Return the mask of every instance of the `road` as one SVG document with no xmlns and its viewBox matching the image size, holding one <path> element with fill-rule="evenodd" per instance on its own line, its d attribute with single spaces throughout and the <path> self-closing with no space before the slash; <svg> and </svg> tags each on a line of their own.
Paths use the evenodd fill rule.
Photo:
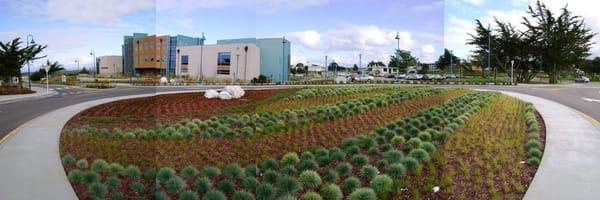
<svg viewBox="0 0 600 200">
<path fill-rule="evenodd" d="M 111 89 L 101 90 L 76 88 L 61 86 L 51 86 L 51 89 L 59 93 L 53 96 L 40 99 L 28 100 L 0 105 L 0 138 L 19 126 L 35 117 L 56 109 L 88 101 L 105 98 L 128 95 L 145 94 L 170 91 L 191 90 L 215 88 L 222 88 L 222 86 L 205 86 L 175 87 L 122 87 Z M 468 86 L 472 88 L 493 89 L 517 92 L 528 94 L 552 100 L 573 108 L 590 116 L 600 122 L 600 84 L 572 84 L 556 86 L 540 85 L 498 86 Z M 272 86 L 265 87 L 250 87 L 253 88 L 267 88 Z"/>
</svg>

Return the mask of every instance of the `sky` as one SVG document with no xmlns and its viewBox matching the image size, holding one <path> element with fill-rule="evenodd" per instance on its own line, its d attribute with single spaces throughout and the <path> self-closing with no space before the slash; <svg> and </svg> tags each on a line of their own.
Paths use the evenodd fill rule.
<svg viewBox="0 0 600 200">
<path fill-rule="evenodd" d="M 358 55 L 362 54 L 362 66 L 372 60 L 387 63 L 397 44 L 395 37 L 399 32 L 401 49 L 408 50 L 422 62 L 434 62 L 445 48 L 452 49 L 460 58 L 469 55 L 472 48 L 465 45 L 469 33 L 473 32 L 475 19 L 481 19 L 487 24 L 494 16 L 518 25 L 527 8 L 535 0 L 253 0 L 46 0 L 0 0 L 0 41 L 6 42 L 20 36 L 24 41 L 28 34 L 32 34 L 36 43 L 49 45 L 44 54 L 52 61 L 58 61 L 70 69 L 76 69 L 75 60 L 80 60 L 81 67 L 89 67 L 94 62 L 90 53 L 93 49 L 96 56 L 111 55 L 120 55 L 123 36 L 138 32 L 162 35 L 175 35 L 179 34 L 198 37 L 205 32 L 208 44 L 214 44 L 217 40 L 254 37 L 285 37 L 292 42 L 292 63 L 324 64 L 325 55 L 343 65 L 348 66 L 359 64 Z M 594 10 L 600 6 L 600 1 L 582 0 L 568 0 L 570 8 L 575 14 L 583 16 L 594 32 L 600 32 L 600 16 Z M 567 0 L 542 0 L 553 9 L 558 9 L 565 5 Z M 600 55 L 600 39 L 597 35 L 592 51 L 593 55 Z M 45 60 L 39 60 L 34 63 L 34 71 Z"/>
</svg>

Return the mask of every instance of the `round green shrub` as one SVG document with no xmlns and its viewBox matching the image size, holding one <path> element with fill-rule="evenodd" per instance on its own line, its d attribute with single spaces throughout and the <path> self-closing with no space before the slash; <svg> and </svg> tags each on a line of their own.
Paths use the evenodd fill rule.
<svg viewBox="0 0 600 200">
<path fill-rule="evenodd" d="M 207 166 L 203 168 L 202 173 L 204 175 L 208 177 L 212 177 L 219 176 L 221 174 L 221 170 L 219 168 L 208 166 Z"/>
<path fill-rule="evenodd" d="M 300 157 L 301 160 L 314 160 L 315 158 L 315 157 L 311 152 L 305 151 L 307 152 L 303 152 Z"/>
<path fill-rule="evenodd" d="M 300 160 L 298 156 L 295 152 L 291 152 L 286 154 L 281 158 L 281 163 L 285 164 L 286 165 L 294 165 L 300 161 Z"/>
<path fill-rule="evenodd" d="M 368 149 L 368 154 L 371 155 L 379 155 L 380 153 L 380 152 L 378 147 L 370 147 L 372 148 Z"/>
<path fill-rule="evenodd" d="M 266 183 L 263 183 L 259 185 L 256 190 L 256 199 L 259 200 L 267 200 L 274 199 L 274 198 L 276 194 L 275 188 L 270 184 Z"/>
<path fill-rule="evenodd" d="M 303 200 L 322 200 L 321 194 L 320 196 L 318 193 L 311 191 L 304 193 L 301 198 Z"/>
<path fill-rule="evenodd" d="M 253 194 L 245 191 L 236 191 L 232 196 L 231 200 L 254 200 L 255 198 Z"/>
<path fill-rule="evenodd" d="M 355 189 L 361 186 L 360 178 L 359 180 L 357 177 L 352 176 L 347 178 L 344 180 L 343 187 L 345 192 L 348 193 L 352 192 Z"/>
<path fill-rule="evenodd" d="M 62 160 L 62 164 L 66 167 L 72 166 L 72 165 L 76 163 L 76 159 L 71 155 L 69 154 L 65 154 L 67 155 L 63 156 Z"/>
<path fill-rule="evenodd" d="M 292 165 L 287 165 L 281 169 L 281 174 L 289 176 L 296 176 L 298 172 L 298 170 Z"/>
<path fill-rule="evenodd" d="M 254 177 L 258 176 L 260 171 L 258 167 L 255 165 L 250 165 L 245 168 L 245 174 L 246 176 L 250 176 Z"/>
<path fill-rule="evenodd" d="M 235 186 L 231 181 L 227 180 L 223 180 L 218 183 L 217 184 L 217 189 L 227 194 L 234 192 Z"/>
<path fill-rule="evenodd" d="M 174 177 L 169 178 L 166 183 L 166 189 L 170 192 L 178 193 L 179 192 L 184 191 L 184 190 L 187 186 L 184 180 L 177 176 L 172 176 Z"/>
<path fill-rule="evenodd" d="M 364 166 L 363 166 L 360 172 L 360 176 L 366 178 L 364 179 L 370 180 L 378 174 L 380 174 L 379 173 L 378 169 L 372 166 L 368 165 Z"/>
<path fill-rule="evenodd" d="M 226 197 L 224 193 L 220 191 L 216 190 L 211 190 L 207 192 L 206 192 L 203 197 L 202 200 L 226 200 Z"/>
<path fill-rule="evenodd" d="M 157 173 L 156 169 L 152 168 L 147 169 L 144 173 L 144 177 L 147 179 L 156 179 L 156 175 Z"/>
<path fill-rule="evenodd" d="M 298 170 L 302 171 L 309 170 L 315 170 L 318 166 L 318 165 L 315 161 L 311 160 L 302 160 L 298 165 Z"/>
<path fill-rule="evenodd" d="M 391 164 L 386 168 L 385 173 L 391 177 L 397 179 L 404 175 L 406 171 L 405 167 L 402 164 L 398 163 L 393 163 L 395 164 Z"/>
<path fill-rule="evenodd" d="M 310 170 L 308 170 L 303 172 L 299 175 L 298 180 L 301 184 L 302 186 L 314 188 L 319 186 L 322 182 L 321 178 L 317 172 Z"/>
<path fill-rule="evenodd" d="M 112 176 L 106 179 L 104 184 L 106 185 L 108 189 L 115 189 L 121 187 L 121 181 L 118 177 L 114 176 Z"/>
<path fill-rule="evenodd" d="M 409 156 L 414 158 L 418 160 L 418 161 L 422 163 L 423 162 L 428 162 L 430 158 L 428 152 L 424 150 L 419 148 L 417 148 L 410 151 Z"/>
<path fill-rule="evenodd" d="M 158 200 L 170 200 L 169 196 L 163 191 L 159 191 L 155 192 L 155 198 L 153 199 Z"/>
<path fill-rule="evenodd" d="M 392 191 L 393 183 L 393 181 L 389 176 L 385 175 L 377 175 L 377 176 L 373 178 L 370 184 L 370 187 L 375 191 L 378 196 L 379 197 L 383 199 L 383 198 L 387 197 L 388 193 Z"/>
<path fill-rule="evenodd" d="M 532 157 L 528 159 L 527 162 L 530 165 L 534 166 L 538 166 L 540 162 L 540 159 L 536 157 Z"/>
<path fill-rule="evenodd" d="M 448 132 L 444 131 L 434 131 L 432 134 L 432 140 L 438 143 L 442 143 L 443 142 L 447 139 L 448 135 Z"/>
<path fill-rule="evenodd" d="M 112 163 L 108 166 L 108 170 L 112 173 L 115 174 L 119 174 L 123 173 L 124 169 L 125 168 L 121 165 L 117 163 Z"/>
<path fill-rule="evenodd" d="M 135 182 L 131 184 L 130 187 L 131 190 L 138 194 L 143 193 L 147 190 L 146 189 L 145 185 L 139 182 Z"/>
<path fill-rule="evenodd" d="M 360 149 L 359 146 L 355 145 L 351 146 L 345 148 L 345 152 L 349 155 L 355 155 L 359 153 L 360 153 Z"/>
<path fill-rule="evenodd" d="M 368 164 L 369 160 L 370 159 L 366 156 L 361 154 L 357 154 L 352 157 L 352 164 L 358 167 L 361 167 L 367 164 Z"/>
<path fill-rule="evenodd" d="M 369 188 L 359 188 L 355 190 L 348 196 L 348 200 L 377 200 L 377 198 L 376 194 L 373 189 Z"/>
<path fill-rule="evenodd" d="M 82 175 L 81 171 L 77 169 L 74 169 L 70 171 L 69 170 L 68 177 L 69 182 L 73 184 L 78 182 L 82 181 Z"/>
<path fill-rule="evenodd" d="M 212 189 L 213 187 L 211 180 L 205 177 L 200 177 L 202 178 L 198 178 L 194 183 L 195 188 L 197 192 L 202 193 L 206 192 Z"/>
<path fill-rule="evenodd" d="M 244 174 L 244 169 L 237 164 L 228 164 L 223 170 L 223 174 L 226 178 L 233 179 L 238 179 L 244 177 L 245 173 Z"/>
<path fill-rule="evenodd" d="M 241 187 L 245 189 L 251 190 L 255 189 L 258 183 L 257 179 L 251 176 L 248 176 L 244 178 L 241 183 Z"/>
<path fill-rule="evenodd" d="M 530 148 L 532 149 L 529 149 L 527 153 L 528 157 L 535 157 L 540 158 L 542 154 L 542 153 L 539 149 L 535 148 Z"/>
<path fill-rule="evenodd" d="M 138 167 L 131 165 L 129 165 L 123 172 L 125 176 L 130 178 L 134 180 L 137 180 L 141 178 L 141 172 Z"/>
<path fill-rule="evenodd" d="M 382 168 L 382 169 L 387 167 L 388 163 L 388 161 L 384 159 L 382 159 L 376 162 L 376 167 L 378 168 Z"/>
<path fill-rule="evenodd" d="M 91 196 L 96 198 L 99 199 L 103 199 L 108 192 L 108 188 L 103 184 L 99 182 L 94 182 L 88 186 L 88 192 Z"/>
<path fill-rule="evenodd" d="M 197 193 L 192 191 L 186 191 L 182 193 L 179 196 L 178 200 L 198 200 L 200 199 Z"/>
<path fill-rule="evenodd" d="M 181 170 L 181 176 L 184 178 L 191 178 L 195 176 L 199 173 L 196 167 L 192 166 L 193 165 L 189 165 L 185 167 Z"/>
<path fill-rule="evenodd" d="M 320 191 L 321 197 L 325 200 L 342 200 L 343 196 L 343 194 L 341 190 L 338 185 L 332 184 L 327 184 L 323 186 Z"/>
<path fill-rule="evenodd" d="M 530 139 L 526 144 L 526 146 L 525 146 L 527 150 L 534 148 L 539 149 L 541 148 L 541 144 L 536 140 L 534 139 Z"/>
<path fill-rule="evenodd" d="M 82 182 L 86 185 L 88 185 L 99 181 L 100 179 L 100 175 L 97 173 L 93 171 L 87 171 L 82 174 Z"/>
<path fill-rule="evenodd" d="M 267 170 L 263 175 L 263 179 L 262 179 L 264 182 L 274 184 L 278 182 L 280 177 L 280 174 L 275 171 L 271 170 Z"/>
<path fill-rule="evenodd" d="M 415 172 L 419 165 L 419 161 L 416 159 L 412 157 L 408 156 L 403 159 L 401 163 L 402 163 L 407 170 L 411 172 Z"/>
<path fill-rule="evenodd" d="M 352 170 L 352 165 L 346 162 L 345 162 L 338 164 L 335 169 L 338 174 L 343 176 L 344 175 L 351 172 Z"/>
<path fill-rule="evenodd" d="M 423 131 L 424 132 L 420 132 L 417 136 L 421 141 L 430 141 L 431 139 L 431 134 L 427 132 Z"/>
<path fill-rule="evenodd" d="M 88 162 L 86 159 L 81 159 L 76 162 L 76 166 L 81 169 L 87 169 L 89 167 Z"/>
<path fill-rule="evenodd" d="M 394 136 L 391 141 L 393 145 L 398 146 L 403 145 L 405 142 L 405 138 L 403 136 L 397 135 L 399 136 Z"/>
<path fill-rule="evenodd" d="M 323 172 L 322 178 L 327 182 L 333 182 L 337 181 L 339 176 L 337 172 L 333 170 L 329 169 Z"/>
<path fill-rule="evenodd" d="M 429 155 L 433 155 L 434 154 L 436 149 L 434 145 L 430 142 L 422 142 L 419 147 L 420 148 L 426 150 Z"/>
<path fill-rule="evenodd" d="M 413 138 L 409 139 L 407 143 L 408 143 L 408 147 L 411 149 L 415 149 L 419 147 L 422 141 L 421 140 L 421 139 L 414 137 L 416 138 Z"/>
<path fill-rule="evenodd" d="M 94 160 L 94 161 L 91 165 L 91 170 L 96 171 L 94 172 L 100 173 L 108 171 L 108 164 L 105 160 L 101 159 L 96 159 L 98 160 Z"/>
<path fill-rule="evenodd" d="M 285 177 L 280 178 L 279 182 L 277 183 L 277 187 L 279 191 L 280 194 L 293 194 L 297 192 L 301 189 L 301 185 L 300 184 L 295 178 L 287 176 L 283 176 Z"/>
<path fill-rule="evenodd" d="M 157 178 L 159 182 L 163 182 L 163 183 L 172 178 L 175 174 L 175 170 L 169 167 L 161 167 L 157 173 Z"/>
<path fill-rule="evenodd" d="M 329 152 L 329 158 L 332 160 L 344 160 L 346 156 L 346 154 L 338 148 L 332 148 Z"/>
<path fill-rule="evenodd" d="M 272 158 L 268 158 L 263 161 L 261 166 L 262 170 L 276 170 L 278 168 L 278 164 L 276 160 Z"/>
<path fill-rule="evenodd" d="M 123 193 L 119 192 L 114 192 L 110 195 L 110 199 L 113 200 L 124 200 L 126 199 Z"/>
<path fill-rule="evenodd" d="M 389 151 L 388 151 L 383 154 L 383 158 L 389 163 L 395 163 L 400 162 L 403 158 L 404 156 L 402 152 L 397 150 L 391 150 Z"/>
</svg>

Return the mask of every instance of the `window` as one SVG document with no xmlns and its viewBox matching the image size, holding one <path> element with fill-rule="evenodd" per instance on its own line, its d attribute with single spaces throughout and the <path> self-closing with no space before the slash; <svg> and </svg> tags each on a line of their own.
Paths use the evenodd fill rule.
<svg viewBox="0 0 600 200">
<path fill-rule="evenodd" d="M 182 55 L 181 58 L 181 64 L 184 65 L 188 65 L 189 63 L 188 59 L 189 59 L 188 55 Z"/>
<path fill-rule="evenodd" d="M 219 53 L 218 54 L 218 65 L 223 66 L 228 66 L 230 65 L 230 61 L 231 53 L 229 52 L 221 52 Z"/>
</svg>

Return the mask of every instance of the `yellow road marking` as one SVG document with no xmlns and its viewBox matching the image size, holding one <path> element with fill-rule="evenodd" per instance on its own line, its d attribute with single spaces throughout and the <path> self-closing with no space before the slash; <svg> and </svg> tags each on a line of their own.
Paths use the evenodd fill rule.
<svg viewBox="0 0 600 200">
<path fill-rule="evenodd" d="M 13 137 L 11 136 L 15 134 L 20 130 L 21 130 L 23 126 L 27 123 L 28 123 L 32 120 L 34 119 L 31 119 L 27 121 L 11 131 L 2 138 L 0 140 L 0 145 L 11 137 Z"/>
<path fill-rule="evenodd" d="M 591 122 L 597 126 L 598 127 L 600 127 L 600 121 L 599 121 L 588 115 L 580 111 L 575 109 L 578 112 L 586 118 Z"/>
</svg>

